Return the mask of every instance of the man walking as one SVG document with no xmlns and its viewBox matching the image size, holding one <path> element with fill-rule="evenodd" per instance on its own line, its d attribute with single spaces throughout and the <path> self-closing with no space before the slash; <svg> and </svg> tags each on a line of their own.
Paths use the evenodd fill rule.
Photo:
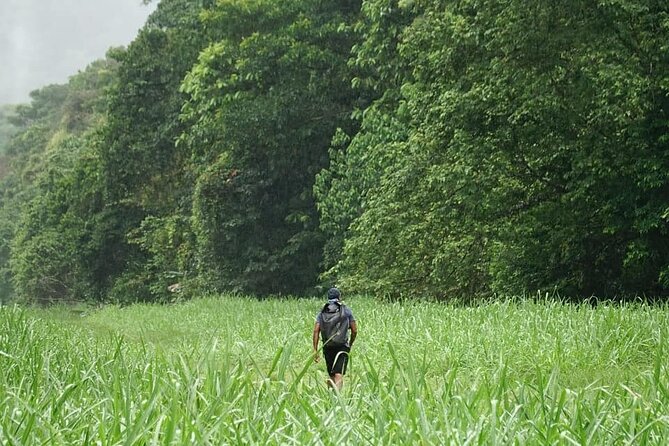
<svg viewBox="0 0 669 446">
<path fill-rule="evenodd" d="M 322 339 L 323 345 L 323 354 L 330 379 L 328 384 L 340 391 L 348 362 L 348 355 L 357 335 L 357 325 L 351 310 L 341 300 L 341 292 L 336 288 L 330 288 L 328 292 L 328 301 L 317 315 L 313 333 L 314 362 L 318 362 L 320 358 L 318 351 L 319 341 L 319 334 Z M 348 337 L 349 328 L 351 332 L 350 341 Z"/>
</svg>

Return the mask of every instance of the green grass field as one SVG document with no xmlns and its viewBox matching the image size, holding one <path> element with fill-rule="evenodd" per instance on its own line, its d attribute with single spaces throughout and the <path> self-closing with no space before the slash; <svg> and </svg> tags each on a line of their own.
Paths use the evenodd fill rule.
<svg viewBox="0 0 669 446">
<path fill-rule="evenodd" d="M 381 304 L 369 298 L 350 298 L 348 302 L 358 319 L 359 335 L 341 394 L 327 389 L 324 363 L 313 364 L 310 343 L 314 317 L 322 301 L 304 299 L 259 301 L 237 297 L 206 298 L 171 306 L 141 305 L 74 312 L 67 308 L 37 309 L 0 308 L 0 443 L 4 445 L 131 445 L 284 444 L 288 445 L 527 444 L 666 444 L 669 440 L 669 308 L 643 305 L 576 305 L 519 301 L 486 304 L 475 307 L 427 303 Z"/>
</svg>

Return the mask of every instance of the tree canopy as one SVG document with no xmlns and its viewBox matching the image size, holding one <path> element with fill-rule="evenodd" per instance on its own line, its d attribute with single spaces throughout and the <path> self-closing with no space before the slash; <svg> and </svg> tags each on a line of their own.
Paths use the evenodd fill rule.
<svg viewBox="0 0 669 446">
<path fill-rule="evenodd" d="M 0 269 L 3 291 L 23 299 L 170 300 L 176 288 L 186 294 L 231 291 L 261 295 L 310 293 L 328 284 L 381 296 L 448 299 L 531 293 L 544 290 L 575 298 L 667 297 L 669 289 L 669 43 L 669 6 L 657 0 L 537 1 L 277 0 L 162 0 L 129 48 L 110 50 L 107 60 L 95 62 L 64 85 L 48 86 L 32 94 L 32 102 L 0 116 L 6 155 L 3 159 Z"/>
</svg>

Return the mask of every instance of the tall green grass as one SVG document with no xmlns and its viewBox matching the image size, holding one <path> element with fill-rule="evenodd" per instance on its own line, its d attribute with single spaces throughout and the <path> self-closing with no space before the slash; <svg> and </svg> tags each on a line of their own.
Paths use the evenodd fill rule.
<svg viewBox="0 0 669 446">
<path fill-rule="evenodd" d="M 43 310 L 0 307 L 0 443 L 4 445 L 44 445 L 323 444 L 438 444 L 665 444 L 669 438 L 668 309 L 640 304 L 588 306 L 524 301 L 491 303 L 475 307 L 425 303 L 382 304 L 367 298 L 353 298 L 348 302 L 357 317 L 360 331 L 342 393 L 334 393 L 325 386 L 324 364 L 311 361 L 311 329 L 321 301 L 299 299 L 259 301 L 231 296 L 201 299 L 173 306 L 146 305 L 110 307 L 77 315 L 63 308 Z"/>
</svg>

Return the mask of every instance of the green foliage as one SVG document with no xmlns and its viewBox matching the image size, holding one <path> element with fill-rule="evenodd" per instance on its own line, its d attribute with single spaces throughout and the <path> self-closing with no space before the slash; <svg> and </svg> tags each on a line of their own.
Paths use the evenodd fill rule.
<svg viewBox="0 0 669 446">
<path fill-rule="evenodd" d="M 10 139 L 18 130 L 16 126 L 12 123 L 12 119 L 15 115 L 16 111 L 16 106 L 12 105 L 2 105 L 0 108 L 0 156 L 3 156 L 0 160 L 0 177 L 4 176 L 4 172 L 6 171 L 6 165 L 5 152 Z"/>
<path fill-rule="evenodd" d="M 64 85 L 50 85 L 31 93 L 31 103 L 0 110 L 0 294 L 17 293 L 22 299 L 109 299 L 119 302 L 173 300 L 172 284 L 189 296 L 216 289 L 265 295 L 305 293 L 326 282 L 388 297 L 467 298 L 550 289 L 571 296 L 628 297 L 643 294 L 665 298 L 669 291 L 669 128 L 669 44 L 669 7 L 655 0 L 577 1 L 381 0 L 323 2 L 319 0 L 162 0 L 130 47 L 111 49 L 107 59 L 95 62 Z"/>
<path fill-rule="evenodd" d="M 316 283 L 323 243 L 312 193 L 315 175 L 328 161 L 328 146 L 337 127 L 352 128 L 350 116 L 357 99 L 351 88 L 347 60 L 353 40 L 351 21 L 358 11 L 355 1 L 330 4 L 307 0 L 299 2 L 225 2 L 205 14 L 205 25 L 221 31 L 220 39 L 201 52 L 199 60 L 184 81 L 183 89 L 190 97 L 184 108 L 183 118 L 192 125 L 181 139 L 192 151 L 194 163 L 208 169 L 200 171 L 195 196 L 194 215 L 204 274 L 220 289 L 231 289 L 260 294 L 304 292 Z"/>
<path fill-rule="evenodd" d="M 24 207 L 12 241 L 10 265 L 17 296 L 24 300 L 45 302 L 55 300 L 88 299 L 99 298 L 100 290 L 93 278 L 105 275 L 105 259 L 97 257 L 96 249 L 99 239 L 107 236 L 92 214 L 101 208 L 101 197 L 98 183 L 99 173 L 97 161 L 88 146 L 90 139 L 71 137 L 56 146 L 48 163 L 48 169 L 40 172 L 34 186 L 37 194 Z"/>
<path fill-rule="evenodd" d="M 192 167 L 188 163 L 188 154 L 174 143 L 185 128 L 178 118 L 184 97 L 179 88 L 182 79 L 195 61 L 200 50 L 207 40 L 207 31 L 202 28 L 198 17 L 201 11 L 210 1 L 165 0 L 161 2 L 127 50 L 113 53 L 120 63 L 117 81 L 109 96 L 110 103 L 99 149 L 102 163 L 102 176 L 107 207 L 103 210 L 105 222 L 111 226 L 105 245 L 100 246 L 100 256 L 113 253 L 107 260 L 107 282 L 112 284 L 109 290 L 114 301 L 167 300 L 168 275 L 175 271 L 184 272 L 175 263 L 176 255 L 169 255 L 173 246 L 159 244 L 167 240 L 161 235 L 165 229 L 157 221 L 171 222 L 187 220 L 190 212 L 193 183 Z M 178 236 L 184 238 L 190 237 L 187 232 Z M 189 230 L 188 225 L 179 227 Z"/>
<path fill-rule="evenodd" d="M 329 166 L 317 174 L 314 190 L 320 217 L 320 227 L 326 237 L 322 279 L 335 284 L 340 277 L 350 286 L 360 290 L 374 290 L 370 285 L 378 275 L 362 266 L 358 267 L 343 267 L 344 262 L 354 263 L 362 259 L 356 255 L 344 255 L 344 243 L 351 237 L 350 226 L 369 206 L 381 179 L 385 172 L 390 172 L 403 157 L 402 144 L 408 136 L 407 116 L 395 112 L 400 106 L 399 92 L 402 82 L 410 75 L 407 64 L 397 56 L 397 46 L 401 39 L 402 30 L 410 23 L 414 15 L 411 5 L 399 5 L 395 2 L 379 1 L 367 1 L 362 4 L 361 15 L 354 28 L 361 37 L 352 48 L 352 58 L 348 61 L 354 75 L 352 82 L 361 99 L 354 116 L 362 119 L 361 126 L 352 133 L 340 128 L 331 142 Z M 367 247 L 374 249 L 377 245 L 372 243 Z M 351 273 L 355 270 L 361 274 Z"/>
<path fill-rule="evenodd" d="M 88 444 L 94 438 L 104 444 L 460 444 L 658 444 L 669 436 L 666 408 L 669 403 L 668 307 L 639 304 L 594 306 L 524 301 L 487 303 L 477 307 L 428 303 L 385 304 L 369 298 L 349 297 L 361 330 L 351 353 L 351 360 L 341 393 L 327 388 L 324 364 L 314 364 L 308 339 L 320 301 L 300 299 L 251 299 L 227 295 L 172 305 L 108 306 L 104 308 L 79 308 L 76 313 L 63 306 L 44 310 L 0 307 L 0 438 L 7 444 Z"/>
<path fill-rule="evenodd" d="M 402 78 L 386 75 L 387 85 L 402 85 L 383 103 L 392 105 L 387 123 L 402 122 L 406 132 L 399 145 L 387 145 L 386 152 L 394 161 L 377 167 L 380 157 L 350 149 L 341 165 L 364 165 L 360 172 L 376 172 L 377 179 L 356 195 L 364 198 L 360 214 L 342 221 L 332 233 L 347 234 L 338 269 L 351 286 L 380 293 L 442 297 L 496 293 L 515 293 L 538 289 L 556 289 L 570 295 L 630 296 L 640 293 L 665 295 L 668 257 L 666 210 L 666 69 L 666 27 L 667 7 L 656 2 L 632 1 L 583 4 L 576 2 L 523 2 L 509 1 L 493 3 L 436 1 L 417 3 L 368 2 L 362 49 L 375 47 L 384 22 L 408 9 L 416 18 L 408 24 L 398 18 L 380 63 Z M 340 190 L 353 190 L 359 179 L 349 179 L 324 194 L 325 200 L 347 207 L 346 195 L 338 196 Z M 364 114 L 362 129 L 373 128 L 370 133 L 399 135 L 394 124 L 375 124 L 376 114 Z"/>
<path fill-rule="evenodd" d="M 402 159 L 403 143 L 407 136 L 406 124 L 392 114 L 385 111 L 382 105 L 377 104 L 366 109 L 362 127 L 351 141 L 341 129 L 334 140 L 330 152 L 330 166 L 318 174 L 314 188 L 317 199 L 321 228 L 327 239 L 324 252 L 325 276 L 335 283 L 340 271 L 341 261 L 354 262 L 363 259 L 356 255 L 345 256 L 343 252 L 344 242 L 350 238 L 350 225 L 367 209 L 371 208 L 381 178 L 385 172 L 391 172 Z M 363 289 L 375 274 L 364 268 L 360 268 L 359 282 L 355 285 L 355 289 Z M 375 250 L 377 245 L 372 243 L 369 247 Z"/>
<path fill-rule="evenodd" d="M 94 62 L 84 71 L 71 78 L 69 84 L 50 86 L 32 93 L 33 103 L 18 108 L 14 121 L 24 129 L 11 141 L 8 152 L 12 161 L 12 170 L 4 180 L 0 226 L 5 236 L 0 247 L 2 266 L 2 286 L 6 299 L 12 292 L 22 300 L 43 301 L 99 298 L 99 290 L 93 277 L 106 274 L 98 269 L 106 261 L 93 255 L 93 249 L 102 228 L 96 225 L 92 213 L 102 207 L 99 180 L 99 162 L 94 150 L 95 135 L 90 129 L 100 122 L 105 106 L 105 90 L 112 80 L 116 64 L 110 60 Z"/>
<path fill-rule="evenodd" d="M 170 300 L 174 298 L 170 293 L 177 293 L 177 298 L 181 295 L 187 283 L 192 282 L 196 272 L 194 262 L 195 247 L 190 226 L 190 220 L 179 216 L 170 216 L 162 218 L 148 217 L 143 220 L 139 228 L 129 233 L 129 243 L 139 246 L 147 255 L 147 260 L 144 269 L 145 285 L 148 290 L 148 297 L 141 299 L 132 299 L 135 293 L 126 293 L 114 285 L 114 290 L 117 296 L 114 301 L 126 301 L 139 300 L 143 301 Z"/>
</svg>

